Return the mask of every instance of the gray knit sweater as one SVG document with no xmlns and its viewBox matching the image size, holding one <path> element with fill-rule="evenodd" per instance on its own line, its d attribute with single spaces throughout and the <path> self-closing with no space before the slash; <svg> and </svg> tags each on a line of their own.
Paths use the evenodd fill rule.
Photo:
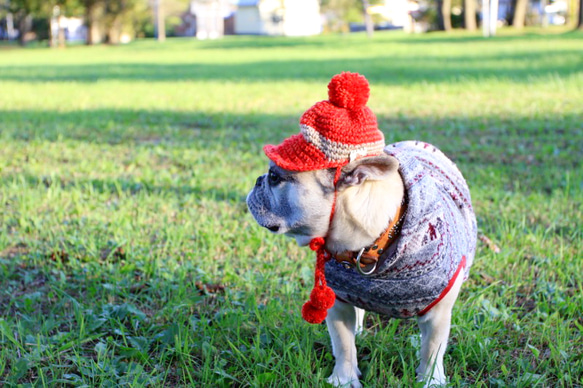
<svg viewBox="0 0 583 388">
<path fill-rule="evenodd" d="M 326 264 L 326 280 L 339 299 L 361 308 L 393 317 L 406 318 L 425 313 L 447 293 L 456 273 L 467 278 L 475 253 L 477 233 L 476 221 L 467 184 L 455 164 L 434 146 L 420 142 L 407 141 L 389 145 L 385 149 L 386 153 L 398 159 L 400 163 L 399 171 L 403 179 L 408 203 L 407 212 L 392 256 L 385 259 L 373 276 L 365 277 L 353 269 L 347 269 L 333 259 Z"/>
</svg>

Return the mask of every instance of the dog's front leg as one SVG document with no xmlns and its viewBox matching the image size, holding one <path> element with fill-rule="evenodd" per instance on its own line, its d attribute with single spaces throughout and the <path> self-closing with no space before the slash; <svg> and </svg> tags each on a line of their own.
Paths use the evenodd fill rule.
<svg viewBox="0 0 583 388">
<path fill-rule="evenodd" d="M 464 277 L 460 273 L 453 286 L 445 297 L 426 314 L 418 319 L 418 323 L 421 333 L 421 341 L 420 364 L 417 370 L 417 375 L 418 381 L 425 381 L 425 387 L 441 386 L 447 384 L 443 363 L 443 358 L 447 345 L 451 323 L 451 314 L 453 306 L 457 298 Z"/>
<path fill-rule="evenodd" d="M 335 366 L 332 375 L 328 378 L 328 382 L 335 386 L 346 386 L 356 388 L 363 386 L 359 383 L 360 372 L 357 365 L 357 359 L 355 343 L 355 335 L 357 323 L 357 310 L 354 306 L 336 300 L 334 306 L 328 311 L 328 315 L 326 321 L 332 344 L 333 352 L 335 359 Z M 363 312 L 359 313 L 363 316 Z"/>
<path fill-rule="evenodd" d="M 364 320 L 365 310 L 358 308 L 355 307 L 356 320 L 355 327 L 355 335 L 361 335 L 364 330 Z"/>
</svg>

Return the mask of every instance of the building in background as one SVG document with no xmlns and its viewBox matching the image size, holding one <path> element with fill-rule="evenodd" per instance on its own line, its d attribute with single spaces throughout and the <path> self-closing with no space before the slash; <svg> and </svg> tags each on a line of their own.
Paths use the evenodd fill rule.
<svg viewBox="0 0 583 388">
<path fill-rule="evenodd" d="M 233 17 L 234 7 L 231 1 L 227 0 L 193 0 L 190 4 L 190 15 L 194 16 L 189 20 L 191 28 L 187 31 L 192 31 L 198 39 L 214 39 L 222 37 L 226 33 L 230 33 L 228 25 L 228 20 Z M 184 15 L 182 20 L 185 20 Z"/>
<path fill-rule="evenodd" d="M 239 0 L 237 3 L 237 9 L 234 22 L 234 30 L 236 34 L 270 35 L 281 36 L 307 36 L 320 34 L 322 31 L 322 23 L 320 13 L 320 9 L 318 0 Z"/>
</svg>

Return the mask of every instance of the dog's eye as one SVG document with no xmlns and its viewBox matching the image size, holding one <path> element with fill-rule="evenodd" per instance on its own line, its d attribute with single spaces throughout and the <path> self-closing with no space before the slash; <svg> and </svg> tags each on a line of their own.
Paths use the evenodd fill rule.
<svg viewBox="0 0 583 388">
<path fill-rule="evenodd" d="M 280 183 L 282 179 L 281 178 L 280 176 L 273 171 L 269 171 L 268 178 L 269 183 L 272 185 L 276 185 Z"/>
</svg>

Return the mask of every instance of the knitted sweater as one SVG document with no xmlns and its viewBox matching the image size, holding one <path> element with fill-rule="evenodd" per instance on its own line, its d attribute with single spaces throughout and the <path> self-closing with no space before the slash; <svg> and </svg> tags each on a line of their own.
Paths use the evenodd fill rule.
<svg viewBox="0 0 583 388">
<path fill-rule="evenodd" d="M 325 268 L 326 280 L 339 299 L 361 308 L 393 317 L 406 318 L 424 314 L 446 295 L 459 273 L 466 279 L 473 260 L 476 246 L 477 228 L 467 184 L 455 164 L 440 151 L 426 143 L 409 141 L 388 145 L 384 151 L 400 161 L 399 171 L 404 182 L 408 207 L 395 248 L 392 255 L 382 260 L 376 272 L 370 276 L 363 276 L 354 269 L 346 268 L 335 260 L 328 261 Z"/>
</svg>

